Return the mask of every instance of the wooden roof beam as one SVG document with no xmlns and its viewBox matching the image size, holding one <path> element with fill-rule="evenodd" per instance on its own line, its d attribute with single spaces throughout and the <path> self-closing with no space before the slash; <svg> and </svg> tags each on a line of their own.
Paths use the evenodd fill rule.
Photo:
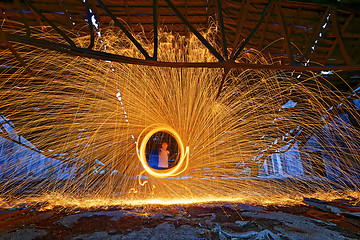
<svg viewBox="0 0 360 240">
<path fill-rule="evenodd" d="M 33 74 L 33 71 L 28 67 L 23 59 L 18 53 L 12 46 L 10 42 L 8 41 L 4 32 L 0 29 L 0 34 L 2 42 L 3 41 L 13 54 L 23 67 L 31 74 Z M 29 37 L 26 36 L 28 39 L 30 36 Z"/>
<path fill-rule="evenodd" d="M 284 16 L 281 9 L 280 3 L 277 0 L 275 3 L 276 7 L 275 9 L 277 13 L 281 27 L 285 43 L 286 50 L 288 59 L 290 64 L 292 65 L 295 64 L 293 57 L 293 53 L 291 48 L 290 39 L 289 39 L 287 27 Z"/>
<path fill-rule="evenodd" d="M 224 61 L 224 59 L 214 48 L 192 25 L 189 22 L 179 11 L 171 1 L 172 0 L 165 0 L 169 6 L 184 23 L 194 34 L 208 49 L 219 61 Z"/>
<path fill-rule="evenodd" d="M 342 36 L 343 36 L 346 29 L 347 28 L 351 21 L 355 16 L 355 15 L 353 12 L 347 19 L 343 26 L 342 25 L 341 32 Z"/>
<path fill-rule="evenodd" d="M 158 20 L 159 16 L 158 5 L 158 0 L 153 0 L 153 17 L 154 35 L 154 48 L 152 60 L 157 60 L 158 50 Z"/>
<path fill-rule="evenodd" d="M 288 38 L 291 39 L 293 32 L 293 31 L 295 24 L 296 19 L 298 18 L 302 10 L 301 6 L 300 8 L 299 6 L 296 11 L 296 13 L 293 17 L 290 24 L 290 28 L 288 30 Z M 281 53 L 285 52 L 286 48 L 286 45 L 284 40 L 284 44 L 283 47 L 281 51 L 283 52 Z"/>
<path fill-rule="evenodd" d="M 306 57 L 310 54 L 315 41 L 319 39 L 319 35 L 322 29 L 322 27 L 330 11 L 330 7 L 327 7 L 327 8 L 322 17 L 319 23 L 313 33 L 313 34 L 308 41 L 304 48 L 305 49 L 305 53 L 304 51 L 303 55 L 299 61 L 300 65 L 303 62 Z"/>
<path fill-rule="evenodd" d="M 221 4 L 221 0 L 217 0 L 217 6 L 219 18 L 221 33 L 223 49 L 224 58 L 227 60 L 228 58 L 227 44 L 226 41 L 225 30 L 223 18 L 223 14 Z"/>
<path fill-rule="evenodd" d="M 264 9 L 261 17 L 257 24 L 253 29 L 252 31 L 245 40 L 237 51 L 234 55 L 232 59 L 234 60 L 238 57 L 241 52 L 245 47 L 253 36 L 263 21 L 270 7 L 273 3 L 274 0 L 270 0 L 267 5 L 266 5 Z"/>
<path fill-rule="evenodd" d="M 260 39 L 258 45 L 258 50 L 262 51 L 263 50 L 262 47 L 264 41 L 266 30 L 267 32 L 267 27 L 272 13 L 274 6 L 274 5 L 273 3 L 270 7 L 270 8 L 265 18 L 265 20 L 263 26 L 262 32 L 260 36 Z"/>
<path fill-rule="evenodd" d="M 31 33 L 29 24 L 24 14 L 23 8 L 22 4 L 20 4 L 19 0 L 15 0 L 15 2 L 17 9 L 18 13 L 19 13 L 24 24 L 26 29 L 26 36 L 29 37 L 30 37 Z"/>
<path fill-rule="evenodd" d="M 88 49 L 92 49 L 94 46 L 95 37 L 94 28 L 91 17 L 94 14 L 90 12 L 90 6 L 88 0 L 85 0 L 87 20 L 88 22 L 90 38 L 90 42 L 88 48 Z"/>
<path fill-rule="evenodd" d="M 24 0 L 27 5 L 35 12 L 46 22 L 57 32 L 72 46 L 75 46 L 75 43 L 61 30 L 51 21 L 48 19 L 35 8 L 29 1 L 30 0 Z"/>
<path fill-rule="evenodd" d="M 350 66 L 353 65 L 353 61 L 346 50 L 344 44 L 342 40 L 342 36 L 341 36 L 338 24 L 337 18 L 337 14 L 335 10 L 332 10 L 331 13 L 330 17 L 333 25 L 333 29 L 336 36 L 336 40 L 337 44 L 339 44 L 340 49 L 344 57 L 346 64 Z"/>
<path fill-rule="evenodd" d="M 247 63 L 238 63 L 232 60 L 217 62 L 165 62 L 133 58 L 89 49 L 70 46 L 69 45 L 51 42 L 42 39 L 30 38 L 14 34 L 4 33 L 5 36 L 8 40 L 33 46 L 56 51 L 68 54 L 96 59 L 107 60 L 128 64 L 135 64 L 139 65 L 163 67 L 180 68 L 221 68 L 228 69 L 226 68 L 247 69 L 265 69 L 282 70 L 311 71 L 334 70 L 332 71 L 342 70 L 349 71 L 360 70 L 360 66 L 306 66 L 276 65 L 249 64 Z"/>
<path fill-rule="evenodd" d="M 114 22 L 125 34 L 133 43 L 143 55 L 144 55 L 145 59 L 151 59 L 151 58 L 146 51 L 141 45 L 132 35 L 119 21 L 111 12 L 103 3 L 101 0 L 97 0 L 98 3 L 111 18 Z"/>
<path fill-rule="evenodd" d="M 231 57 L 232 59 L 236 52 L 235 52 L 238 46 L 243 27 L 245 23 L 249 6 L 251 0 L 245 0 L 241 2 L 241 5 L 238 17 L 238 22 L 235 33 L 235 38 L 233 42 L 232 49 L 232 51 L 230 55 L 230 59 Z"/>
</svg>

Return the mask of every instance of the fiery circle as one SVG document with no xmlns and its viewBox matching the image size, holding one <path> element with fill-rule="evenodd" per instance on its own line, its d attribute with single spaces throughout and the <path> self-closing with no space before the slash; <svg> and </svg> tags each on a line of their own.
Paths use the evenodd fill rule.
<svg viewBox="0 0 360 240">
<path fill-rule="evenodd" d="M 181 173 L 187 168 L 189 160 L 189 147 L 184 148 L 184 145 L 179 134 L 172 128 L 166 125 L 158 125 L 156 126 L 152 125 L 145 129 L 141 132 L 138 139 L 141 139 L 141 136 L 146 133 L 140 144 L 140 149 L 137 142 L 137 155 L 143 166 L 146 172 L 155 177 L 161 178 L 179 175 Z M 178 144 L 180 152 L 180 158 L 177 164 L 173 167 L 168 169 L 160 170 L 154 169 L 149 166 L 147 162 L 145 154 L 146 148 L 147 143 L 153 134 L 158 132 L 166 132 L 170 134 L 174 137 Z"/>
</svg>

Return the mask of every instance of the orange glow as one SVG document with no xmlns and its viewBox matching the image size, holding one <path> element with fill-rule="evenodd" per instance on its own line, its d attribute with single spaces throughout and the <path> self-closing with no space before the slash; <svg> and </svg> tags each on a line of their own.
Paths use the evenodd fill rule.
<svg viewBox="0 0 360 240">
<path fill-rule="evenodd" d="M 34 74 L 29 74 L 7 48 L 0 52 L 0 59 L 4 66 L 15 66 L 0 72 L 0 117 L 6 117 L 13 130 L 8 136 L 25 143 L 29 139 L 28 147 L 37 148 L 38 155 L 26 155 L 27 148 L 20 146 L 19 151 L 8 152 L 15 157 L 1 166 L 0 176 L 4 176 L 0 186 L 1 197 L 10 199 L 30 193 L 34 197 L 24 198 L 18 202 L 49 201 L 49 208 L 57 205 L 88 207 L 114 205 L 195 204 L 204 202 L 225 201 L 258 204 L 300 204 L 304 196 L 310 197 L 310 193 L 320 199 L 329 199 L 343 197 L 342 193 L 360 197 L 358 180 L 353 177 L 360 162 L 359 144 L 360 134 L 358 129 L 338 118 L 338 107 L 341 103 L 344 110 L 351 111 L 346 94 L 335 89 L 331 91 L 326 80 L 312 73 L 303 73 L 301 78 L 295 77 L 301 72 L 292 72 L 258 69 L 230 70 L 224 82 L 221 93 L 217 96 L 223 77 L 223 69 L 195 68 L 165 68 L 125 64 L 86 58 L 15 44 L 16 51 L 28 62 Z M 216 62 L 217 60 L 195 36 L 186 37 L 159 31 L 158 60 L 166 62 Z M 147 161 L 146 153 L 160 131 L 171 135 L 172 147 L 177 150 L 176 164 L 165 170 L 154 169 Z M 141 54 L 123 33 L 109 29 L 95 39 L 94 49 L 124 56 L 140 58 Z M 236 62 L 270 65 L 274 62 L 258 51 L 251 49 L 240 54 Z M 204 35 L 216 49 L 220 48 L 215 40 L 216 29 L 209 29 Z M 139 37 L 139 41 L 149 53 L 153 50 L 153 45 Z M 48 31 L 43 37 L 55 42 L 62 38 Z M 89 37 L 80 37 L 73 40 L 79 45 L 88 45 Z M 325 131 L 336 137 L 336 141 L 326 137 Z M 326 176 L 328 168 L 332 171 L 333 178 Z M 351 98 L 359 98 L 355 92 Z M 4 129 L 1 136 L 8 135 Z"/>
<path fill-rule="evenodd" d="M 138 147 L 138 142 L 136 148 L 138 157 L 144 168 L 146 172 L 155 177 L 163 178 L 166 177 L 176 176 L 180 174 L 185 171 L 188 165 L 189 161 L 189 148 L 187 145 L 185 150 L 184 145 L 178 133 L 172 128 L 168 126 L 164 125 L 152 125 L 142 131 L 137 139 L 141 139 L 142 136 L 145 132 L 146 134 L 140 144 L 140 150 Z M 147 162 L 145 153 L 146 149 L 146 145 L 152 135 L 156 133 L 161 131 L 170 133 L 174 137 L 178 144 L 180 151 L 180 158 L 178 163 L 173 167 L 168 169 L 160 170 L 154 169 L 149 166 Z M 144 183 L 139 183 L 142 185 Z"/>
</svg>

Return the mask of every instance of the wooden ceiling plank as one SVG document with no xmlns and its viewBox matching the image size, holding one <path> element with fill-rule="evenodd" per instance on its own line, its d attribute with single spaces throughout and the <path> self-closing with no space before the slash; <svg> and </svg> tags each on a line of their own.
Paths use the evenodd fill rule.
<svg viewBox="0 0 360 240">
<path fill-rule="evenodd" d="M 185 13 L 184 14 L 186 19 L 188 19 L 188 0 L 185 0 Z M 184 30 L 182 31 L 186 32 L 187 29 L 188 31 L 188 29 L 184 23 Z"/>
<path fill-rule="evenodd" d="M 59 2 L 57 1 L 49 1 L 45 3 L 40 3 L 32 1 L 31 0 L 31 4 L 39 11 L 43 13 L 54 13 L 59 12 Z M 83 12 L 83 10 L 82 1 L 78 1 L 78 3 L 75 1 L 61 1 L 62 3 L 65 7 L 66 8 L 74 12 L 84 13 Z"/>
</svg>

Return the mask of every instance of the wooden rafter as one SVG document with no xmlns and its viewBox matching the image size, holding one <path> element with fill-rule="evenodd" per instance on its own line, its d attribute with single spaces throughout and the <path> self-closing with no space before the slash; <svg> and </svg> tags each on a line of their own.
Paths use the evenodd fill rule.
<svg viewBox="0 0 360 240">
<path fill-rule="evenodd" d="M 15 0 L 15 3 L 17 7 L 19 13 L 25 26 L 26 30 L 26 36 L 29 37 L 30 37 L 31 33 L 29 24 L 27 19 L 24 14 L 24 8 L 22 4 L 20 4 L 19 0 Z"/>
<path fill-rule="evenodd" d="M 236 59 L 240 53 L 245 47 L 253 36 L 263 21 L 271 5 L 273 4 L 274 0 L 270 0 L 267 4 L 263 10 L 262 14 L 260 19 L 256 25 L 253 29 L 251 33 L 250 33 L 237 51 L 234 55 L 232 59 Z"/>
<path fill-rule="evenodd" d="M 295 23 L 301 13 L 302 9 L 301 7 L 298 7 L 295 14 L 292 19 L 289 25 L 288 31 L 287 35 L 290 40 L 291 38 L 293 33 L 293 29 L 295 25 Z M 283 45 L 282 52 L 282 53 L 285 52 L 286 48 L 286 43 L 285 40 Z"/>
<path fill-rule="evenodd" d="M 346 64 L 350 66 L 353 65 L 353 61 L 349 55 L 345 48 L 339 28 L 337 18 L 337 14 L 335 10 L 332 10 L 331 13 L 330 17 L 332 22 L 334 32 L 336 36 L 336 38 L 335 43 L 339 45 L 341 51 L 344 57 Z"/>
<path fill-rule="evenodd" d="M 73 30 L 73 25 L 71 21 L 70 20 L 70 16 L 69 12 L 65 7 L 62 1 L 60 0 L 58 0 L 60 8 L 63 10 L 65 17 L 66 15 L 65 19 L 67 20 L 65 20 L 67 24 L 70 28 L 71 29 Z"/>
<path fill-rule="evenodd" d="M 181 34 L 194 33 L 219 61 L 225 61 L 227 52 L 218 50 L 204 38 L 196 29 L 208 27 L 209 19 L 217 18 L 219 25 L 219 32 L 216 41 L 222 43 L 222 50 L 227 50 L 227 44 L 231 43 L 231 58 L 240 53 L 245 47 L 263 50 L 265 42 L 269 46 L 266 50 L 270 57 L 275 57 L 287 53 L 286 63 L 295 61 L 290 57 L 296 57 L 291 52 L 297 48 L 303 55 L 300 60 L 301 65 L 311 55 L 311 60 L 320 64 L 329 64 L 328 59 L 338 46 L 345 58 L 337 57 L 337 61 L 330 61 L 334 64 L 359 64 L 359 58 L 352 49 L 357 46 L 357 40 L 360 36 L 355 25 L 359 18 L 358 12 L 348 7 L 343 9 L 341 4 L 327 4 L 320 0 L 303 1 L 299 0 L 274 0 L 268 9 L 269 0 L 193 0 L 165 0 L 161 1 L 147 0 L 140 1 L 132 0 L 123 0 L 119 3 L 103 0 L 106 7 L 114 12 L 113 17 L 101 7 L 97 0 L 86 0 L 101 27 L 101 31 L 107 28 L 111 20 L 119 22 L 125 26 L 127 31 L 132 33 L 123 22 L 130 26 L 134 24 L 141 24 L 145 32 L 146 39 L 152 39 L 154 44 L 154 54 L 150 56 L 144 55 L 147 60 L 156 60 L 158 55 L 156 31 L 160 24 L 169 26 L 172 31 Z M 39 13 L 45 16 L 48 22 L 32 8 L 26 7 L 24 14 L 29 23 L 30 29 L 35 26 L 45 26 L 51 30 L 49 25 L 53 24 L 67 34 L 70 40 L 79 33 L 82 37 L 89 32 L 93 37 L 91 22 L 87 18 L 88 12 L 83 1 L 63 1 L 57 0 L 44 4 L 34 0 L 23 0 L 29 2 L 39 9 Z M 24 32 L 26 27 L 21 16 L 22 11 L 15 11 L 24 7 L 16 7 L 15 2 L 8 1 L 0 3 L 0 18 L 5 19 L 3 31 L 7 33 Z M 319 34 L 331 9 L 339 14 L 337 31 L 328 27 L 323 38 L 319 38 Z M 271 44 L 284 37 L 283 45 Z M 74 29 L 72 20 L 76 21 L 78 28 Z M 161 13 L 155 18 L 154 9 Z M 332 18 L 327 24 L 334 26 Z M 89 31 L 84 28 L 85 24 L 89 24 Z M 142 30 L 135 26 L 134 32 Z M 140 43 L 137 48 L 144 48 Z M 71 20 L 68 9 L 71 9 Z M 316 51 L 312 50 L 316 44 Z M 352 7 L 351 3 L 345 5 Z M 153 8 L 156 3 L 158 8 Z M 310 31 L 312 36 L 308 37 Z M 73 52 L 68 48 L 68 52 Z"/>
<path fill-rule="evenodd" d="M 341 29 L 341 34 L 344 35 L 346 29 L 355 16 L 355 14 L 353 13 L 351 14 L 349 15 L 351 16 L 349 16 L 344 24 Z"/>
<path fill-rule="evenodd" d="M 175 6 L 172 2 L 171 0 L 165 0 L 169 6 L 184 23 L 194 34 L 209 50 L 219 61 L 224 61 L 223 57 L 217 52 L 214 48 L 199 32 L 199 31 L 194 28 L 190 23 L 180 12 Z"/>
<path fill-rule="evenodd" d="M 148 54 L 147 52 L 142 46 L 132 35 L 119 21 L 111 12 L 103 3 L 101 0 L 97 0 L 98 3 L 111 18 L 114 22 L 125 34 L 133 43 L 144 56 L 146 60 L 151 58 Z"/>
<path fill-rule="evenodd" d="M 26 37 L 13 34 L 8 34 L 4 33 L 5 37 L 9 40 L 33 46 L 56 51 L 73 55 L 97 59 L 107 60 L 124 63 L 131 64 L 162 67 L 181 68 L 218 68 L 257 69 L 269 69 L 305 71 L 338 70 L 345 70 L 349 71 L 360 70 L 360 66 L 302 66 L 280 65 L 268 65 L 256 64 L 238 63 L 232 60 L 215 62 L 165 62 L 133 58 L 89 49 L 76 47 L 58 43 L 51 42 L 44 40 L 32 38 L 26 38 Z"/>
<path fill-rule="evenodd" d="M 157 60 L 158 48 L 158 19 L 159 15 L 158 8 L 158 0 L 153 0 L 153 16 L 154 34 L 154 48 L 153 57 L 152 59 L 156 61 Z"/>
<path fill-rule="evenodd" d="M 267 31 L 267 27 L 272 13 L 273 11 L 274 5 L 273 3 L 270 7 L 269 11 L 267 13 L 264 21 L 263 28 L 261 33 L 259 42 L 258 47 L 259 50 L 262 50 L 263 43 L 266 31 Z"/>
<path fill-rule="evenodd" d="M 238 19 L 238 23 L 236 29 L 235 35 L 235 39 L 232 46 L 232 51 L 230 55 L 230 58 L 234 58 L 233 57 L 239 44 L 240 38 L 242 31 L 244 25 L 246 20 L 248 10 L 250 3 L 251 0 L 244 0 L 243 2 L 242 0 L 241 6 L 239 12 Z"/>
<path fill-rule="evenodd" d="M 28 0 L 24 0 L 27 5 L 35 12 L 46 22 L 57 32 L 72 46 L 75 46 L 75 43 L 59 28 L 51 21 L 47 18 L 31 4 Z"/>
<path fill-rule="evenodd" d="M 10 43 L 6 37 L 5 33 L 0 29 L 0 37 L 2 42 L 4 42 L 7 47 L 8 47 L 15 57 L 24 68 L 31 74 L 33 74 L 33 72 L 27 65 L 23 59 L 14 48 L 11 43 Z M 28 36 L 27 38 L 29 38 Z"/>
<path fill-rule="evenodd" d="M 284 37 L 285 45 L 286 50 L 288 58 L 290 64 L 294 64 L 293 54 L 292 51 L 290 41 L 288 34 L 287 26 L 285 20 L 284 16 L 282 12 L 280 3 L 277 1 L 275 1 L 276 9 L 275 7 L 278 16 L 282 31 Z"/>
<path fill-rule="evenodd" d="M 326 11 L 323 14 L 321 19 L 312 35 L 309 39 L 307 43 L 304 48 L 304 52 L 299 62 L 302 63 L 309 55 L 311 53 L 312 47 L 317 39 L 319 39 L 319 35 L 322 29 L 322 27 L 330 11 L 330 7 L 327 7 Z"/>
<path fill-rule="evenodd" d="M 227 44 L 226 40 L 225 31 L 223 16 L 223 11 L 221 5 L 221 0 L 217 0 L 217 7 L 219 18 L 219 22 L 221 33 L 221 38 L 223 50 L 224 57 L 227 61 L 228 57 Z"/>
</svg>

